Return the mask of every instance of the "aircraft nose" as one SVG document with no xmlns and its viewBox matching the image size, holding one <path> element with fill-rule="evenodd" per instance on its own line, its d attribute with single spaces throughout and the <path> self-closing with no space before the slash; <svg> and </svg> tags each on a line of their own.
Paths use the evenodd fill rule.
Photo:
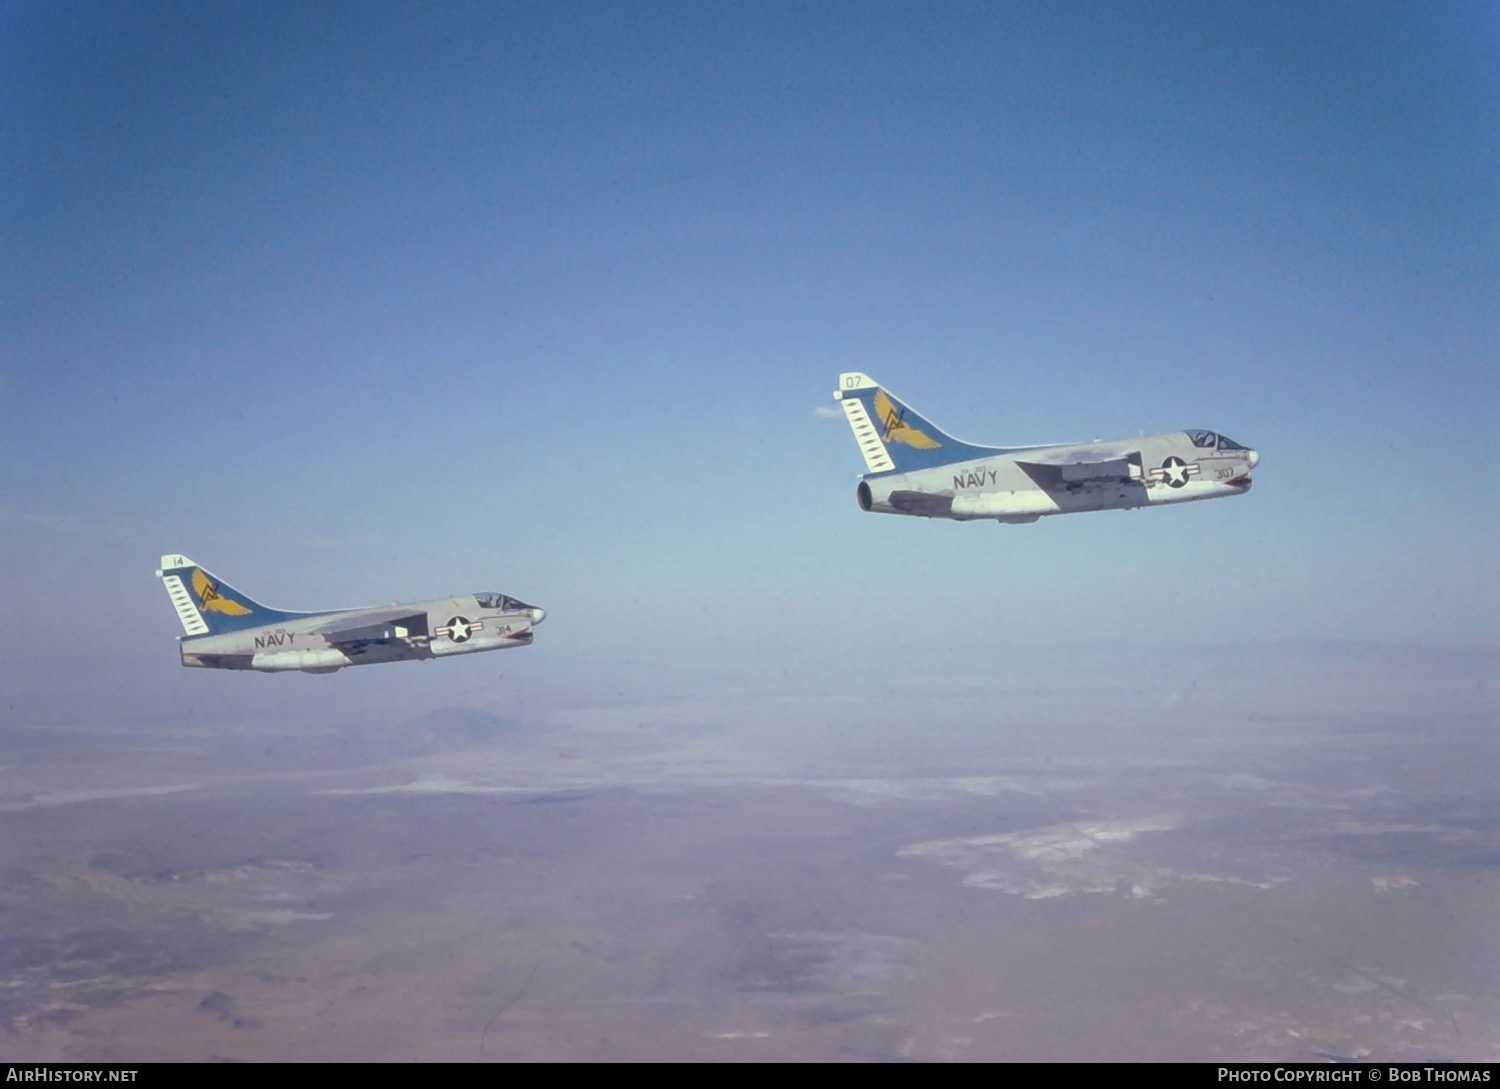
<svg viewBox="0 0 1500 1089">
<path fill-rule="evenodd" d="M 1247 458 L 1249 465 L 1252 469 L 1256 467 L 1260 459 L 1259 454 L 1257 450 L 1252 449 L 1248 451 Z"/>
<path fill-rule="evenodd" d="M 533 607 L 528 611 L 534 624 L 539 624 L 546 618 L 546 612 L 543 608 Z"/>
</svg>

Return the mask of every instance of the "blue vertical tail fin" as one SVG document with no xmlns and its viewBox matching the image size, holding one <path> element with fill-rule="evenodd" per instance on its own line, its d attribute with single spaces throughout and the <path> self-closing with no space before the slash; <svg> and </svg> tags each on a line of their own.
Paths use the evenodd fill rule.
<svg viewBox="0 0 1500 1089">
<path fill-rule="evenodd" d="M 214 635 L 272 623 L 296 615 L 263 606 L 222 581 L 184 555 L 171 554 L 162 556 L 157 576 L 161 578 L 187 636 Z"/>
<path fill-rule="evenodd" d="M 896 398 L 867 375 L 857 372 L 848 372 L 840 375 L 834 396 L 841 404 L 870 473 L 924 469 L 971 459 L 998 452 L 999 448 L 975 446 L 953 438 Z"/>
</svg>

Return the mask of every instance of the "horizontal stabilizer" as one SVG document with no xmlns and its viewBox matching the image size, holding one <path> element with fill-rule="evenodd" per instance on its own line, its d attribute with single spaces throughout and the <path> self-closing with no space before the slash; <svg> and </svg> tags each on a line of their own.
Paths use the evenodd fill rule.
<svg viewBox="0 0 1500 1089">
<path fill-rule="evenodd" d="M 907 490 L 896 490 L 889 495 L 888 502 L 895 509 L 904 513 L 929 517 L 944 517 L 950 515 L 954 497 Z"/>
</svg>

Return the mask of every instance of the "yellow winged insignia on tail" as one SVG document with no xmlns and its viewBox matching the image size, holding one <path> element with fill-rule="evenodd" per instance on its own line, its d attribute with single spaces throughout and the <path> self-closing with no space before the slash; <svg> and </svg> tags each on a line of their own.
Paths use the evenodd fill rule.
<svg viewBox="0 0 1500 1089">
<path fill-rule="evenodd" d="M 906 423 L 901 412 L 882 389 L 877 389 L 874 400 L 874 407 L 883 427 L 883 441 L 890 443 L 898 443 L 924 450 L 939 448 L 941 444 L 924 432 Z"/>
<path fill-rule="evenodd" d="M 251 610 L 242 604 L 221 595 L 216 584 L 200 569 L 195 568 L 192 575 L 193 589 L 203 611 L 219 612 L 231 616 L 239 616 L 248 615 Z"/>
</svg>

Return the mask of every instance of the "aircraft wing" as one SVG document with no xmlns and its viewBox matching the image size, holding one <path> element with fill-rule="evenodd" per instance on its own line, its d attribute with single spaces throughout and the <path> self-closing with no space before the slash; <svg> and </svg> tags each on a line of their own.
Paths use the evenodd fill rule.
<svg viewBox="0 0 1500 1089">
<path fill-rule="evenodd" d="M 427 635 L 427 615 L 424 611 L 412 612 L 409 606 L 399 606 L 384 610 L 365 611 L 353 616 L 335 616 L 326 623 L 312 629 L 310 633 L 322 636 L 331 645 L 340 646 L 389 641 Z"/>
<path fill-rule="evenodd" d="M 1124 454 L 1101 455 L 1082 449 L 1035 457 L 1022 457 L 1017 459 L 1018 466 L 1042 488 L 1053 488 L 1099 481 L 1138 481 L 1143 477 L 1140 451 L 1134 451 Z"/>
</svg>

